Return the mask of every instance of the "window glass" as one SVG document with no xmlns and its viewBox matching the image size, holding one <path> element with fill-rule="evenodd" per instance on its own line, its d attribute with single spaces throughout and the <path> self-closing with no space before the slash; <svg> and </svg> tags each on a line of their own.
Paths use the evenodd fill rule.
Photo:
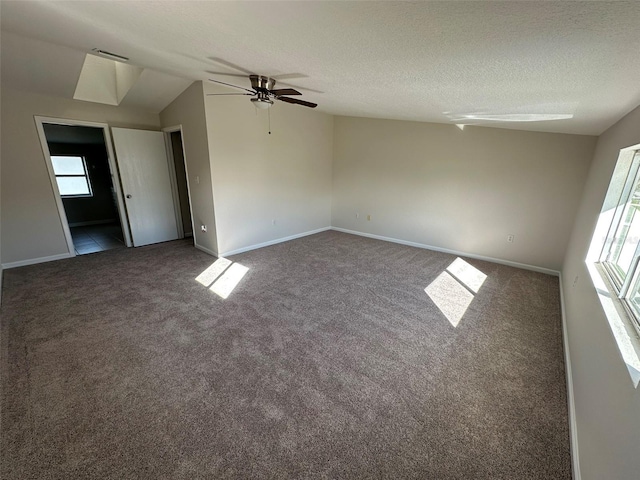
<svg viewBox="0 0 640 480">
<path fill-rule="evenodd" d="M 624 301 L 634 315 L 637 324 L 640 317 L 640 150 L 634 156 L 614 214 L 606 245 L 602 253 L 601 261 L 614 285 L 617 296 Z"/>
<path fill-rule="evenodd" d="M 52 159 L 54 171 L 56 175 L 85 175 L 85 170 L 83 158 L 79 156 L 53 156 Z"/>
<path fill-rule="evenodd" d="M 640 214 L 637 212 L 640 207 L 640 181 L 636 179 L 635 187 L 625 203 L 617 208 L 623 208 L 622 216 L 614 235 L 614 239 L 607 260 L 621 281 L 624 282 L 631 266 L 640 237 Z"/>
<path fill-rule="evenodd" d="M 91 193 L 88 185 L 87 180 L 84 176 L 58 176 L 56 179 L 61 196 L 84 195 L 90 195 Z"/>
<path fill-rule="evenodd" d="M 636 318 L 640 318 L 640 282 L 636 280 L 634 287 L 630 291 L 628 295 L 627 301 L 629 306 L 632 310 Z"/>
<path fill-rule="evenodd" d="M 60 195 L 64 197 L 77 196 L 92 196 L 92 192 L 87 170 L 85 160 L 82 156 L 51 156 L 52 163 Z"/>
</svg>

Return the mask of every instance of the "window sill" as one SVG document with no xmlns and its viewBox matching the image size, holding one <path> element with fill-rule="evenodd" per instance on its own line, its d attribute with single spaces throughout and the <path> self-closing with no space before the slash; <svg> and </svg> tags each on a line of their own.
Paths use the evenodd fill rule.
<svg viewBox="0 0 640 480">
<path fill-rule="evenodd" d="M 587 266 L 593 283 L 619 349 L 630 375 L 634 387 L 637 388 L 640 382 L 640 338 L 631 318 L 620 300 L 614 292 L 613 288 L 602 266 L 593 262 L 587 261 Z"/>
</svg>

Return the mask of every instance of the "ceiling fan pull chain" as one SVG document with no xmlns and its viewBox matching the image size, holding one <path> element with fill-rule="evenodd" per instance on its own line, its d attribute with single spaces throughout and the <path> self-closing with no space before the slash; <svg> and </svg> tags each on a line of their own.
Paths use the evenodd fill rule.
<svg viewBox="0 0 640 480">
<path fill-rule="evenodd" d="M 266 110 L 268 111 L 268 118 L 269 128 L 269 132 L 268 130 L 269 135 L 271 135 L 270 120 L 270 113 L 271 109 Z"/>
</svg>

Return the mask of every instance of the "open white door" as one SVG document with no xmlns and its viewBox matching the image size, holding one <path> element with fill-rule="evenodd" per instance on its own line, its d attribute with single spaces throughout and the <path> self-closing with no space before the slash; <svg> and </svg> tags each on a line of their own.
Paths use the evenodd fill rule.
<svg viewBox="0 0 640 480">
<path fill-rule="evenodd" d="M 119 128 L 111 128 L 123 188 L 134 247 L 178 239 L 178 233 L 171 186 L 164 134 L 160 132 Z"/>
</svg>

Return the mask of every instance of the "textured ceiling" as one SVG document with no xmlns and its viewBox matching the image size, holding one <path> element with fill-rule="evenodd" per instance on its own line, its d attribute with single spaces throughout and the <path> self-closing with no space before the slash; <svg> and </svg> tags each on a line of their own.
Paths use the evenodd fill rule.
<svg viewBox="0 0 640 480">
<path fill-rule="evenodd" d="M 27 69 L 38 78 L 29 86 L 59 91 L 76 87 L 64 85 L 76 62 L 70 52 L 85 53 L 96 47 L 130 57 L 131 63 L 173 76 L 193 80 L 212 78 L 248 86 L 248 79 L 211 75 L 208 71 L 236 73 L 225 61 L 261 75 L 284 75 L 305 94 L 303 99 L 319 103 L 319 110 L 335 114 L 452 123 L 480 124 L 511 128 L 572 133 L 599 134 L 640 103 L 640 37 L 637 33 L 640 16 L 640 2 L 311 2 L 111 2 L 51 2 L 1 1 L 1 14 L 3 34 L 2 68 L 3 82 L 28 81 Z M 563 120 L 509 123 L 463 119 L 468 116 L 527 114 L 573 116 Z M 34 40 L 43 50 L 19 49 L 23 36 Z M 53 47 L 48 42 L 65 48 L 59 62 L 51 58 Z M 25 66 L 27 52 L 41 58 Z M 303 108 L 279 103 L 277 108 Z M 152 97 L 153 87 L 142 90 Z"/>
</svg>

